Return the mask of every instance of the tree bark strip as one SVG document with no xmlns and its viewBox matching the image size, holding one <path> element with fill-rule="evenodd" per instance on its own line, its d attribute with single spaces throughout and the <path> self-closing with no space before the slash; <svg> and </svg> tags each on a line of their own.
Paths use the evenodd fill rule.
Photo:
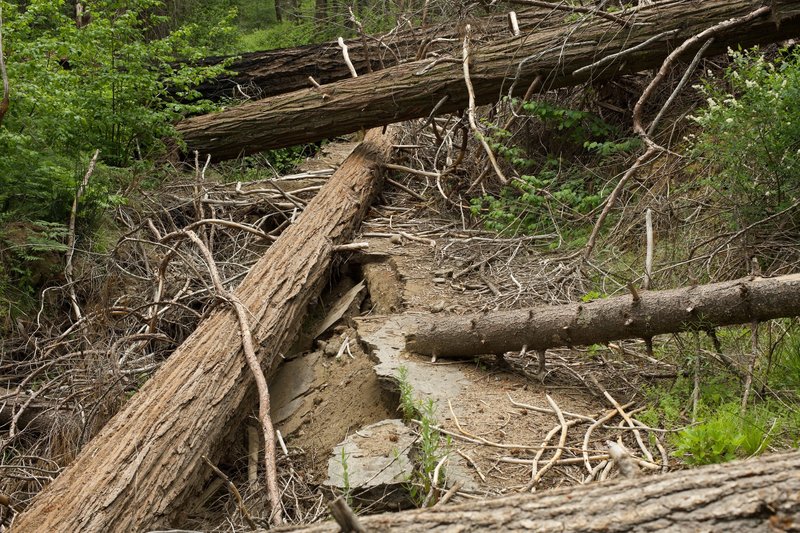
<svg viewBox="0 0 800 533">
<path fill-rule="evenodd" d="M 212 154 L 216 161 L 269 149 L 305 143 L 391 123 L 428 116 L 435 108 L 439 114 L 466 108 L 467 94 L 460 62 L 423 60 L 403 64 L 315 89 L 307 89 L 252 102 L 217 113 L 187 119 L 176 126 L 190 149 Z M 761 0 L 699 1 L 670 0 L 633 11 L 628 26 L 590 16 L 574 22 L 559 11 L 560 25 L 504 41 L 475 47 L 471 68 L 471 75 L 478 105 L 494 102 L 508 94 L 521 95 L 538 75 L 543 75 L 542 91 L 615 76 L 620 73 L 638 71 L 659 66 L 673 46 L 719 22 L 750 13 L 762 4 Z M 737 27 L 718 36 L 708 53 L 718 53 L 732 46 L 771 42 L 795 35 L 800 29 L 800 1 L 773 0 L 780 18 L 765 16 L 744 27 Z M 573 74 L 579 68 L 593 64 L 602 57 L 648 42 L 642 47 L 600 67 Z"/>
<path fill-rule="evenodd" d="M 452 531 L 535 531 L 539 533 L 590 532 L 677 532 L 697 531 L 727 533 L 745 531 L 797 531 L 800 526 L 800 452 L 781 454 L 659 475 L 570 487 L 473 503 L 437 507 L 360 518 L 362 525 L 368 531 L 424 532 L 429 533 Z M 308 533 L 334 532 L 340 530 L 334 522 L 327 522 L 310 527 L 291 529 Z"/>
<path fill-rule="evenodd" d="M 800 315 L 800 273 L 774 278 L 745 278 L 740 280 L 661 291 L 640 291 L 637 300 L 631 295 L 602 299 L 587 303 L 553 306 L 470 315 L 434 318 L 419 321 L 417 327 L 406 335 L 406 350 L 446 358 L 481 354 L 500 354 L 510 351 L 517 351 L 525 344 L 529 350 L 543 350 L 560 346 L 585 345 L 631 338 L 649 338 L 661 334 L 692 330 L 706 330 L 710 328 Z"/>
<path fill-rule="evenodd" d="M 235 314 L 228 309 L 220 309 L 202 323 L 145 385 L 84 449 L 70 466 L 35 498 L 31 506 L 16 519 L 13 532 L 67 531 L 84 532 L 139 531 L 168 524 L 210 473 L 201 456 L 218 457 L 218 445 L 241 421 L 243 401 L 252 397 L 253 377 L 242 354 L 240 335 Z M 289 347 L 306 312 L 307 305 L 327 280 L 333 246 L 347 242 L 364 216 L 380 184 L 376 171 L 391 153 L 392 135 L 373 130 L 348 158 L 297 220 L 265 253 L 235 292 L 251 314 L 259 347 L 259 357 L 267 376 L 271 376 L 281 359 L 281 352 Z"/>
<path fill-rule="evenodd" d="M 351 74 L 343 60 L 341 50 L 337 41 L 296 47 L 241 54 L 228 68 L 229 74 L 203 83 L 195 88 L 204 98 L 214 100 L 247 96 L 254 98 L 264 98 L 311 87 L 308 77 L 312 76 L 317 82 L 323 85 L 350 78 Z M 460 40 L 457 30 L 451 23 L 425 29 L 405 30 L 392 35 L 368 37 L 367 50 L 369 54 L 368 63 L 362 38 L 349 39 L 345 41 L 353 64 L 359 74 L 368 73 L 370 67 L 376 71 L 408 61 L 414 60 L 422 47 L 427 53 L 436 52 L 441 54 L 458 48 Z M 476 18 L 471 21 L 477 38 L 501 39 L 511 35 L 507 27 L 506 15 Z M 553 10 L 524 9 L 517 14 L 521 32 L 532 31 L 558 22 L 557 18 L 548 16 Z M 194 65 L 207 66 L 219 64 L 231 56 L 207 57 Z M 448 39 L 444 41 L 431 42 L 436 39 Z"/>
</svg>

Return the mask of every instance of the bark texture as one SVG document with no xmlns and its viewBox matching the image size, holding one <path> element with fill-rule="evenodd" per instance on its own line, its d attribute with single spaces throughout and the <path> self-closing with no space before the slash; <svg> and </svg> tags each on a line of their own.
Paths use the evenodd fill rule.
<svg viewBox="0 0 800 533">
<path fill-rule="evenodd" d="M 216 161 L 269 149 L 311 142 L 374 127 L 427 116 L 435 109 L 440 114 L 466 108 L 468 99 L 460 61 L 457 56 L 449 60 L 421 60 L 407 63 L 319 88 L 302 90 L 252 102 L 217 113 L 187 119 L 176 126 L 190 149 L 211 154 Z M 762 5 L 761 0 L 699 1 L 669 0 L 631 12 L 627 26 L 590 15 L 576 21 L 562 12 L 553 12 L 561 24 L 515 38 L 474 47 L 470 69 L 478 105 L 494 102 L 507 94 L 522 95 L 534 79 L 542 75 L 541 90 L 578 84 L 591 79 L 602 79 L 658 66 L 674 46 L 707 28 L 730 18 L 746 15 Z M 789 0 L 773 0 L 775 15 L 764 16 L 744 27 L 738 27 L 718 35 L 706 53 L 713 54 L 738 45 L 746 46 L 783 39 L 800 31 L 800 2 Z M 575 74 L 577 70 L 612 54 L 638 46 L 642 46 L 613 60 Z"/>
<path fill-rule="evenodd" d="M 783 454 L 655 476 L 571 487 L 480 502 L 364 517 L 359 520 L 367 531 L 430 532 L 505 531 L 535 531 L 540 533 L 587 532 L 644 532 L 655 531 L 680 532 L 696 531 L 713 532 L 798 531 L 800 527 L 800 452 Z M 310 533 L 339 531 L 338 526 L 331 521 L 315 526 L 293 530 Z"/>
<path fill-rule="evenodd" d="M 638 301 L 631 295 L 608 298 L 586 303 L 469 315 L 435 318 L 419 321 L 417 327 L 406 335 L 406 349 L 417 353 L 449 357 L 483 354 L 500 354 L 526 346 L 530 350 L 543 350 L 559 346 L 584 345 L 631 338 L 649 338 L 661 334 L 739 324 L 800 315 L 800 273 L 774 278 L 747 278 L 734 281 L 669 290 L 640 292 Z"/>
<path fill-rule="evenodd" d="M 199 326 L 147 383 L 83 450 L 72 464 L 34 499 L 32 505 L 15 520 L 14 532 L 68 531 L 79 532 L 143 531 L 167 524 L 177 517 L 180 508 L 210 473 L 201 456 L 217 457 L 216 445 L 240 424 L 243 403 L 252 393 L 254 380 L 242 354 L 240 334 L 235 314 L 224 306 Z M 311 298 L 315 297 L 327 279 L 334 246 L 348 241 L 366 212 L 379 185 L 376 171 L 391 152 L 392 137 L 375 130 L 357 147 L 298 219 L 266 252 L 235 292 L 250 312 L 262 366 L 269 377 L 293 339 Z"/>
<path fill-rule="evenodd" d="M 342 52 L 337 42 L 328 42 L 297 47 L 247 53 L 238 56 L 227 69 L 229 74 L 203 83 L 196 88 L 203 98 L 214 100 L 243 97 L 264 98 L 311 87 L 308 77 L 312 76 L 317 82 L 323 85 L 352 77 L 342 58 Z M 381 36 L 371 36 L 366 39 L 367 47 L 360 38 L 346 40 L 351 60 L 359 74 L 366 74 L 370 68 L 375 71 L 416 59 L 418 54 L 445 53 L 458 48 L 460 39 L 457 30 L 451 23 L 423 29 L 407 30 Z M 471 19 L 471 23 L 475 29 L 476 37 L 499 39 L 510 36 L 506 15 Z M 521 32 L 532 31 L 547 24 L 556 24 L 557 18 L 550 16 L 552 10 L 537 9 L 520 10 L 517 14 Z M 218 64 L 232 56 L 208 57 L 195 64 L 205 66 Z"/>
</svg>

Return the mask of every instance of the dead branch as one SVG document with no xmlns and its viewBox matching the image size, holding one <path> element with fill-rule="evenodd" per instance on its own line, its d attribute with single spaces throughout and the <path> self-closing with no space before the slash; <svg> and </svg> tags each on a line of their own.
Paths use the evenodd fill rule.
<svg viewBox="0 0 800 533">
<path fill-rule="evenodd" d="M 76 321 L 80 321 L 83 315 L 79 306 L 73 276 L 73 258 L 75 250 L 75 227 L 79 202 L 88 184 L 90 178 L 93 173 L 100 151 L 96 150 L 90 162 L 84 177 L 75 194 L 70 215 L 67 246 L 65 272 L 65 276 L 69 289 L 70 302 Z M 0 114 L 0 122 L 2 119 L 2 114 Z"/>
</svg>

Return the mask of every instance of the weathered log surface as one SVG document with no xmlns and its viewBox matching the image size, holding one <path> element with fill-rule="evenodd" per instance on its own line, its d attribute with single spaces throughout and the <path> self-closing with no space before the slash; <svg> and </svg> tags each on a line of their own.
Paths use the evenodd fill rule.
<svg viewBox="0 0 800 533">
<path fill-rule="evenodd" d="M 643 532 L 656 531 L 679 532 L 695 531 L 714 532 L 797 531 L 800 526 L 800 451 L 660 475 L 557 489 L 499 499 L 359 518 L 366 531 L 436 532 L 455 531 L 535 531 L 540 533 L 587 532 Z M 338 527 L 333 521 L 294 530 L 310 533 L 339 531 Z"/>
<path fill-rule="evenodd" d="M 233 312 L 223 307 L 201 324 L 164 365 L 82 451 L 73 463 L 35 498 L 32 504 L 14 523 L 14 533 L 52 531 L 89 532 L 142 531 L 174 520 L 185 502 L 210 473 L 201 456 L 218 457 L 218 444 L 236 427 L 242 413 L 241 404 L 252 392 L 254 379 L 243 358 L 238 322 Z M 262 364 L 269 377 L 297 331 L 310 299 L 316 296 L 327 279 L 334 245 L 347 242 L 366 212 L 380 183 L 376 170 L 391 152 L 392 136 L 372 130 L 302 213 L 301 217 L 264 254 L 235 292 L 250 312 Z"/>
<path fill-rule="evenodd" d="M 469 315 L 437 317 L 419 321 L 415 329 L 406 334 L 406 349 L 417 353 L 449 357 L 505 353 L 526 346 L 530 350 L 541 350 L 561 346 L 593 344 L 628 338 L 651 338 L 655 335 L 745 323 L 800 315 L 800 274 L 771 278 L 748 278 L 727 282 L 660 291 L 641 291 L 637 302 L 632 295 L 602 299 L 586 303 Z"/>
<path fill-rule="evenodd" d="M 297 47 L 247 53 L 239 55 L 228 67 L 228 74 L 201 84 L 196 89 L 205 99 L 218 100 L 226 97 L 239 99 L 243 97 L 264 98 L 311 87 L 308 77 L 312 76 L 317 82 L 323 85 L 350 78 L 351 74 L 342 57 L 342 51 L 336 41 Z M 351 60 L 357 72 L 362 75 L 368 73 L 370 68 L 376 71 L 415 59 L 420 52 L 427 54 L 450 52 L 460 46 L 459 35 L 455 26 L 449 23 L 423 29 L 405 30 L 388 35 L 368 37 L 366 49 L 361 38 L 345 40 Z M 506 15 L 483 17 L 473 17 L 470 21 L 474 28 L 476 38 L 500 39 L 510 36 Z M 557 18 L 548 16 L 553 10 L 535 8 L 517 11 L 520 30 L 524 32 L 533 30 L 556 22 Z M 208 57 L 194 64 L 200 66 L 217 65 L 231 56 Z"/>
<path fill-rule="evenodd" d="M 337 82 L 319 89 L 308 89 L 251 102 L 218 113 L 186 119 L 176 126 L 190 149 L 211 154 L 215 160 L 231 158 L 268 149 L 301 144 L 365 129 L 427 116 L 436 108 L 440 114 L 466 108 L 468 99 L 460 61 L 457 55 L 449 61 L 422 60 L 402 64 L 356 78 Z M 553 13 L 562 23 L 520 37 L 474 47 L 470 70 L 478 105 L 494 102 L 508 94 L 521 95 L 538 75 L 543 76 L 542 90 L 578 84 L 591 79 L 602 79 L 658 66 L 674 46 L 701 31 L 730 18 L 746 15 L 762 5 L 761 0 L 698 1 L 670 0 L 632 11 L 628 26 L 593 17 L 574 21 L 562 12 Z M 789 0 L 773 0 L 776 16 L 766 15 L 750 23 L 719 34 L 706 53 L 714 54 L 739 45 L 746 46 L 783 39 L 800 32 L 800 2 Z M 607 64 L 575 74 L 576 69 L 593 64 L 601 58 L 642 44 L 649 40 L 648 44 Z"/>
</svg>

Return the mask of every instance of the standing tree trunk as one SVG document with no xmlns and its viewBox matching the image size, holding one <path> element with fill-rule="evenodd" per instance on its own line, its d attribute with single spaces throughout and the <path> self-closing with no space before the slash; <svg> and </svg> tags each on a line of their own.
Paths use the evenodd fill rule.
<svg viewBox="0 0 800 533">
<path fill-rule="evenodd" d="M 274 4 L 275 18 L 277 22 L 282 22 L 283 20 L 283 11 L 281 2 L 284 0 L 274 0 Z"/>
<path fill-rule="evenodd" d="M 227 159 L 268 149 L 311 142 L 374 127 L 427 116 L 434 110 L 444 113 L 465 109 L 468 99 L 460 61 L 423 60 L 404 64 L 316 89 L 303 90 L 241 105 L 218 113 L 187 119 L 176 126 L 190 149 L 212 154 L 215 159 Z M 720 22 L 749 14 L 762 5 L 761 0 L 697 0 L 690 2 L 671 0 L 635 11 L 624 25 L 600 17 L 574 22 L 562 12 L 556 14 L 563 22 L 558 26 L 479 48 L 472 55 L 470 69 L 477 105 L 492 103 L 509 94 L 520 95 L 538 78 L 543 79 L 541 91 L 616 76 L 622 72 L 638 71 L 660 65 L 673 46 Z M 720 33 L 706 53 L 719 53 L 732 46 L 745 46 L 782 39 L 800 32 L 800 2 L 792 0 L 772 0 L 773 13 Z M 606 60 L 612 54 L 620 54 Z"/>
<path fill-rule="evenodd" d="M 14 523 L 14 533 L 53 531 L 85 532 L 140 531 L 173 523 L 189 498 L 210 474 L 202 456 L 219 457 L 218 445 L 243 418 L 242 402 L 252 394 L 254 379 L 243 357 L 237 320 L 233 312 L 221 308 L 202 324 L 170 357 L 163 366 L 81 452 L 71 465 L 38 495 Z M 294 338 L 309 303 L 327 280 L 335 245 L 347 242 L 364 216 L 380 184 L 375 173 L 391 153 L 392 137 L 374 129 L 347 159 L 293 225 L 264 253 L 235 293 L 250 312 L 261 363 L 268 376 L 272 374 Z"/>
<path fill-rule="evenodd" d="M 324 27 L 327 18 L 328 4 L 327 0 L 315 0 L 315 5 L 314 18 L 316 27 L 319 31 Z"/>
</svg>

